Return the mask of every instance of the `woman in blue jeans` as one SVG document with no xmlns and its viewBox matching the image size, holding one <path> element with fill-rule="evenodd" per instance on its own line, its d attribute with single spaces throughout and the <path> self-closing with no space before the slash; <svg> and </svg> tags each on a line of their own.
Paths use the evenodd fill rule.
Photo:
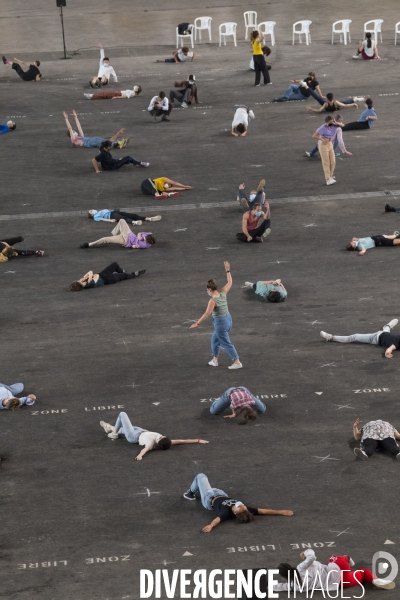
<svg viewBox="0 0 400 600">
<path fill-rule="evenodd" d="M 239 417 L 238 424 L 245 424 L 250 420 L 256 420 L 257 413 L 263 413 L 267 410 L 265 404 L 258 400 L 244 385 L 236 388 L 232 387 L 225 391 L 223 395 L 214 401 L 210 408 L 210 412 L 215 415 L 219 415 L 227 408 L 231 409 L 232 413 L 224 416 L 224 418 L 230 418 Z"/>
<path fill-rule="evenodd" d="M 227 283 L 219 292 L 216 283 L 214 279 L 210 279 L 207 284 L 207 293 L 211 298 L 208 304 L 206 311 L 199 320 L 194 323 L 190 328 L 197 328 L 201 322 L 205 320 L 212 314 L 213 318 L 214 330 L 211 340 L 211 347 L 212 359 L 208 364 L 217 368 L 219 354 L 221 347 L 225 350 L 234 363 L 227 368 L 232 369 L 237 369 L 242 368 L 242 364 L 239 359 L 239 356 L 234 346 L 230 340 L 229 333 L 232 327 L 232 319 L 229 313 L 226 295 L 232 287 L 232 278 L 230 272 L 230 263 L 225 260 L 224 265 L 227 275 Z"/>
</svg>

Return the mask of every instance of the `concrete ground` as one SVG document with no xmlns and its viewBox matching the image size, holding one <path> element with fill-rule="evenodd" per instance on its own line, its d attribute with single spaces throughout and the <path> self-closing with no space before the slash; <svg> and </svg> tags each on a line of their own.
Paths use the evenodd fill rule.
<svg viewBox="0 0 400 600">
<path fill-rule="evenodd" d="M 291 2 L 247 5 L 263 20 L 276 20 L 277 42 L 271 56 L 273 85 L 254 89 L 248 45 L 244 41 L 243 4 L 229 1 L 209 10 L 203 1 L 187 12 L 176 1 L 167 8 L 157 0 L 143 4 L 69 1 L 64 13 L 69 60 L 62 62 L 58 10 L 39 0 L 29 3 L 3 2 L 1 54 L 26 60 L 40 59 L 44 82 L 23 83 L 9 68 L 0 66 L 1 122 L 14 118 L 18 129 L 1 137 L 1 238 L 23 235 L 22 248 L 45 250 L 45 257 L 19 258 L 0 267 L 3 298 L 1 311 L 2 365 L 0 380 L 8 384 L 21 380 L 37 398 L 36 406 L 2 414 L 1 520 L 1 600 L 115 600 L 139 597 L 139 569 L 197 569 L 275 567 L 282 561 L 298 564 L 300 551 L 312 546 L 323 563 L 333 554 L 350 554 L 358 565 L 370 568 L 374 552 L 386 550 L 399 559 L 400 528 L 396 516 L 398 463 L 380 453 L 364 464 L 353 455 L 352 423 L 381 418 L 398 427 L 399 356 L 384 361 L 380 347 L 327 344 L 319 337 L 319 330 L 342 334 L 374 332 L 398 314 L 398 249 L 369 250 L 364 258 L 343 249 L 351 237 L 393 232 L 400 227 L 397 214 L 384 214 L 385 201 L 400 205 L 398 155 L 398 48 L 393 45 L 397 3 L 387 0 L 377 8 L 368 0 L 360 18 L 360 4 Z M 344 132 L 344 142 L 353 155 L 338 158 L 336 186 L 325 187 L 320 159 L 303 156 L 324 116 L 306 112 L 316 101 L 269 104 L 292 80 L 302 77 L 315 70 L 323 92 L 333 91 L 336 98 L 366 94 L 373 98 L 379 119 L 371 131 Z M 218 370 L 208 367 L 211 320 L 190 331 L 190 321 L 201 317 L 207 302 L 205 284 L 211 276 L 224 283 L 223 260 L 231 261 L 233 284 L 228 301 L 234 324 L 231 337 L 244 364 L 242 371 L 228 371 L 229 358 L 222 353 Z M 198 471 L 207 473 L 212 484 L 252 506 L 294 510 L 293 518 L 261 517 L 245 527 L 229 521 L 206 535 L 200 529 L 213 519 L 199 504 L 181 498 Z M 78 245 L 110 234 L 111 225 L 87 220 L 85 210 L 127 207 L 145 215 L 161 214 L 163 220 L 137 229 L 154 232 L 158 243 L 146 252 L 113 247 L 83 250 Z M 147 171 L 129 166 L 118 172 L 95 175 L 91 162 L 97 151 L 71 147 L 61 112 L 77 110 L 85 135 L 110 136 L 124 126 L 131 142 L 127 149 L 112 151 L 115 158 L 128 154 L 152 164 Z M 110 441 L 98 424 L 101 419 L 112 423 L 123 409 L 135 424 L 176 438 L 204 438 L 211 444 L 179 447 L 147 455 L 141 463 L 134 460 L 139 448 L 122 440 Z M 245 246 L 234 239 L 241 226 L 241 213 L 235 201 L 239 182 L 249 190 L 265 177 L 267 198 L 271 203 L 272 233 L 263 244 Z M 244 385 L 267 403 L 267 413 L 245 427 L 208 413 L 211 400 L 234 385 Z M 213 19 L 213 44 L 196 44 L 193 64 L 155 64 L 155 59 L 172 55 L 175 25 L 207 12 Z M 194 72 L 202 104 L 172 111 L 170 123 L 152 124 L 146 109 L 151 97 Z M 102 42 L 122 82 L 108 87 L 121 90 L 140 83 L 144 92 L 134 100 L 93 102 L 82 97 L 98 67 L 97 42 Z M 127 270 L 147 269 L 143 278 L 76 295 L 68 291 L 68 284 L 91 269 L 97 273 L 114 260 Z M 351 60 L 365 20 L 380 17 L 385 19 L 379 53 L 385 59 L 367 64 Z M 142 178 L 166 176 L 195 188 L 163 202 L 139 194 Z M 272 306 L 242 287 L 245 281 L 281 278 L 289 293 L 287 302 Z M 236 104 L 246 103 L 256 112 L 247 137 L 236 139 L 229 132 Z M 238 47 L 217 48 L 217 24 L 226 20 L 238 21 Z M 331 21 L 352 17 L 352 45 L 330 44 Z M 291 24 L 304 17 L 313 20 L 311 46 L 291 45 Z M 396 592 L 367 589 L 367 597 L 397 599 Z M 345 122 L 357 119 L 363 107 L 342 111 Z"/>
</svg>

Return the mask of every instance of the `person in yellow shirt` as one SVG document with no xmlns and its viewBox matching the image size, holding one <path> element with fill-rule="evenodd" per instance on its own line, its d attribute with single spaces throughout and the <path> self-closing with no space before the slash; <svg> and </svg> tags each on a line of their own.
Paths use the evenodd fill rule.
<svg viewBox="0 0 400 600">
<path fill-rule="evenodd" d="M 180 191 L 192 189 L 192 186 L 187 186 L 172 180 L 166 177 L 160 177 L 155 179 L 147 179 L 142 182 L 141 187 L 141 192 L 146 195 L 152 195 L 157 198 L 161 198 L 174 197 L 178 196 Z"/>
<path fill-rule="evenodd" d="M 253 56 L 255 75 L 255 86 L 260 86 L 261 74 L 262 72 L 264 79 L 264 85 L 271 84 L 268 70 L 263 53 L 262 44 L 264 37 L 262 33 L 256 30 L 252 32 L 251 37 L 251 45 L 253 52 Z"/>
</svg>

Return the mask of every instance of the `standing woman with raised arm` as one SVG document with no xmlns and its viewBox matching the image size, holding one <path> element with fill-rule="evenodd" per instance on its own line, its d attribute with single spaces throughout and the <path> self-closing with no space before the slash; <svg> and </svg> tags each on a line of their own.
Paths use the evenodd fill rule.
<svg viewBox="0 0 400 600">
<path fill-rule="evenodd" d="M 197 327 L 212 314 L 213 318 L 214 330 L 211 340 L 211 347 L 212 359 L 208 364 L 217 368 L 219 354 L 221 346 L 225 350 L 234 363 L 227 368 L 232 369 L 238 369 L 243 367 L 237 352 L 229 337 L 229 332 L 232 327 L 232 319 L 228 309 L 227 298 L 227 294 L 231 288 L 232 284 L 232 279 L 229 262 L 225 261 L 224 265 L 227 275 L 227 283 L 219 292 L 216 283 L 214 279 L 210 279 L 207 284 L 207 293 L 211 298 L 208 304 L 206 311 L 199 320 L 194 323 L 190 328 Z"/>
<path fill-rule="evenodd" d="M 253 56 L 255 75 L 255 86 L 260 86 L 261 74 L 262 73 L 264 77 L 264 85 L 270 84 L 270 79 L 267 65 L 266 64 L 262 47 L 264 36 L 261 32 L 257 31 L 253 31 L 251 35 L 251 45 L 253 52 Z"/>
</svg>

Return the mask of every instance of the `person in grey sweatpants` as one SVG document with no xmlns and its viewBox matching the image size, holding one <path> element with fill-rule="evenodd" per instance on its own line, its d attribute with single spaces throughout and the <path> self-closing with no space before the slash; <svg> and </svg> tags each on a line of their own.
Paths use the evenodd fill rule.
<svg viewBox="0 0 400 600">
<path fill-rule="evenodd" d="M 254 203 L 258 203 L 264 206 L 266 202 L 265 201 L 265 192 L 264 188 L 265 184 L 265 180 L 263 178 L 258 185 L 256 190 L 251 190 L 249 198 L 247 196 L 245 192 L 244 193 L 245 186 L 243 183 L 239 185 L 237 196 L 237 201 L 241 206 L 244 213 L 252 209 Z"/>
<path fill-rule="evenodd" d="M 352 342 L 364 343 L 381 346 L 385 348 L 384 356 L 387 358 L 392 358 L 392 351 L 400 349 L 400 335 L 391 334 L 390 331 L 398 324 L 398 319 L 393 319 L 379 331 L 368 334 L 353 334 L 349 336 L 339 336 L 330 334 L 323 331 L 320 332 L 320 336 L 327 341 L 331 341 L 343 343 L 354 343 Z"/>
</svg>

